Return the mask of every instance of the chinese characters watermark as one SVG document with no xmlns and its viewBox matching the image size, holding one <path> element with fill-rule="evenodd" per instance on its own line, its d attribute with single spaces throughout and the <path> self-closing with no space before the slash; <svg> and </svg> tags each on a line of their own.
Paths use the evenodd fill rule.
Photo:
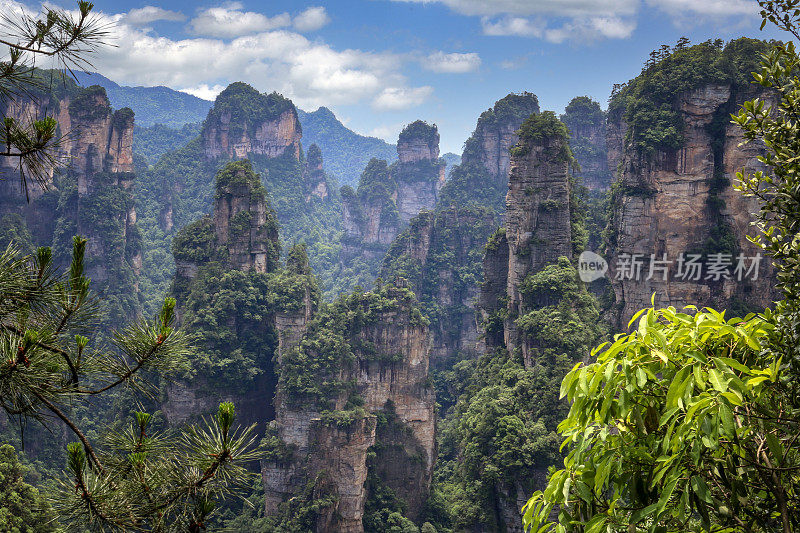
<svg viewBox="0 0 800 533">
<path fill-rule="evenodd" d="M 647 281 L 651 280 L 664 281 L 670 279 L 682 281 L 706 281 L 717 282 L 727 280 L 741 281 L 748 279 L 754 281 L 758 279 L 762 258 L 760 252 L 751 257 L 741 253 L 735 256 L 725 253 L 713 253 L 705 255 L 694 253 L 681 253 L 677 258 L 671 259 L 665 254 L 658 255 L 620 253 L 617 257 L 614 274 L 614 280 Z M 586 250 L 580 256 L 578 262 L 579 275 L 582 281 L 589 282 L 602 278 L 608 270 L 608 264 L 601 256 Z"/>
</svg>

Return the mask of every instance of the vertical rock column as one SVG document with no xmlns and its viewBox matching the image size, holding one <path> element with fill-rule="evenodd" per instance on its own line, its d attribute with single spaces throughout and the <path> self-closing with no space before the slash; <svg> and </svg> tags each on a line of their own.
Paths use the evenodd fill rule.
<svg viewBox="0 0 800 533">
<path fill-rule="evenodd" d="M 550 111 L 529 118 L 522 126 L 520 140 L 512 152 L 509 188 L 506 200 L 506 238 L 508 245 L 508 276 L 507 280 L 508 312 L 505 327 L 505 344 L 510 349 L 519 344 L 515 320 L 525 312 L 520 290 L 525 277 L 562 257 L 572 257 L 570 210 L 570 181 L 568 172 L 571 156 L 567 142 L 567 130 Z M 523 355 L 527 357 L 526 348 L 522 342 Z"/>
</svg>

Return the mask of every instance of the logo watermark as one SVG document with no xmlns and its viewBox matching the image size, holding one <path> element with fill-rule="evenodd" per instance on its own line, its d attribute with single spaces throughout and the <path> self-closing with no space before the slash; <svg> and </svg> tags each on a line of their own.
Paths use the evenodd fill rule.
<svg viewBox="0 0 800 533">
<path fill-rule="evenodd" d="M 740 281 L 748 279 L 754 281 L 758 279 L 762 258 L 760 253 L 753 256 L 714 253 L 705 255 L 692 253 L 680 253 L 677 258 L 669 259 L 666 254 L 656 255 L 620 253 L 617 257 L 614 273 L 614 280 L 650 281 L 648 280 L 712 281 L 735 280 Z M 604 277 L 609 270 L 609 266 L 606 260 L 594 252 L 584 251 L 578 258 L 578 271 L 581 280 L 588 283 Z"/>
</svg>

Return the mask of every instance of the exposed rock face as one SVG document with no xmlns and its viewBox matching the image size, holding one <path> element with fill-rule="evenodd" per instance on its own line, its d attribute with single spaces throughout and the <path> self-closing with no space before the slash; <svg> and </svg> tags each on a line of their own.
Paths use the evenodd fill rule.
<svg viewBox="0 0 800 533">
<path fill-rule="evenodd" d="M 335 503 L 318 514 L 316 531 L 335 532 L 363 532 L 361 520 L 367 495 L 364 486 L 368 469 L 368 450 L 376 441 L 376 417 L 371 413 L 390 412 L 402 428 L 409 447 L 422 452 L 422 462 L 400 453 L 380 473 L 384 482 L 399 494 L 408 496 L 409 513 L 413 517 L 420 512 L 429 487 L 435 455 L 435 397 L 428 381 L 429 336 L 426 326 L 420 322 L 409 291 L 389 286 L 374 294 L 355 295 L 312 320 L 311 329 L 298 338 L 297 333 L 307 327 L 299 312 L 286 335 L 278 329 L 282 341 L 278 356 L 283 375 L 276 399 L 277 415 L 273 428 L 276 436 L 290 453 L 262 463 L 262 476 L 265 488 L 266 512 L 271 515 L 280 512 L 283 503 L 313 485 L 313 499 L 329 494 L 335 496 Z M 339 393 L 333 397 L 310 396 L 295 389 L 287 374 L 297 357 L 320 358 L 316 348 L 321 339 L 333 339 L 338 333 L 323 328 L 337 320 L 333 317 L 351 307 L 361 309 L 365 313 L 363 322 L 346 324 L 345 338 L 352 357 L 332 362 L 323 374 L 311 378 L 321 383 L 332 380 L 343 385 Z M 354 394 L 361 400 L 363 407 L 347 411 Z M 388 298 L 395 304 L 379 305 Z M 414 490 L 409 492 L 409 481 Z"/>
<path fill-rule="evenodd" d="M 689 304 L 731 309 L 739 313 L 745 308 L 764 308 L 774 299 L 771 266 L 766 258 L 760 261 L 756 280 L 755 271 L 747 273 L 759 251 L 745 238 L 758 207 L 754 200 L 745 198 L 731 187 L 737 170 L 753 171 L 765 169 L 757 160 L 761 147 L 755 143 L 739 146 L 743 139 L 738 127 L 726 119 L 742 102 L 755 96 L 751 90 L 737 90 L 728 85 L 707 85 L 699 89 L 680 95 L 677 108 L 684 126 L 684 143 L 677 151 L 659 152 L 650 160 L 639 158 L 632 146 L 624 146 L 621 158 L 620 193 L 614 201 L 611 225 L 615 237 L 609 267 L 617 303 L 614 317 L 622 327 L 637 310 L 650 306 L 651 295 L 655 292 L 655 305 L 659 307 L 671 305 L 679 308 Z M 700 272 L 687 265 L 691 255 L 697 255 Z M 610 126 L 616 137 L 623 137 L 624 124 Z M 770 100 L 771 94 L 758 94 L 763 99 Z M 740 260 L 746 271 L 737 271 Z M 717 274 L 709 265 L 718 264 Z"/>
<path fill-rule="evenodd" d="M 416 216 L 394 242 L 385 259 L 381 273 L 383 279 L 401 276 L 409 280 L 431 322 L 434 364 L 446 366 L 457 357 L 473 354 L 479 340 L 474 302 L 480 291 L 475 280 L 481 277 L 484 244 L 502 220 L 504 199 L 508 189 L 508 175 L 510 168 L 510 150 L 518 141 L 518 131 L 524 120 L 539 111 L 537 97 L 531 93 L 509 94 L 480 116 L 473 134 L 467 141 L 461 163 L 452 169 L 449 180 L 443 187 L 434 213 L 423 212 Z"/>
<path fill-rule="evenodd" d="M 410 227 L 395 240 L 384 259 L 380 278 L 390 279 L 398 275 L 407 278 L 426 312 L 437 315 L 437 319 L 430 324 L 433 343 L 431 354 L 433 363 L 445 363 L 458 353 L 473 353 L 478 339 L 478 326 L 473 303 L 479 293 L 479 288 L 474 280 L 479 274 L 480 259 L 484 244 L 495 228 L 496 218 L 489 210 L 452 207 L 435 212 L 423 212 L 412 220 Z"/>
<path fill-rule="evenodd" d="M 532 114 L 540 112 L 537 96 L 531 93 L 524 92 L 519 94 L 510 94 L 495 103 L 494 107 L 482 113 L 477 123 L 476 128 L 466 146 L 462 158 L 462 162 L 476 162 L 481 164 L 490 176 L 505 186 L 510 168 L 510 150 L 518 141 L 517 131 L 525 119 Z"/>
<path fill-rule="evenodd" d="M 588 97 L 575 97 L 568 105 L 561 119 L 570 131 L 570 147 L 581 168 L 580 174 L 583 178 L 584 185 L 591 190 L 606 190 L 610 187 L 613 176 L 608 167 L 608 157 L 606 145 L 606 117 L 599 104 Z"/>
<path fill-rule="evenodd" d="M 477 306 L 482 316 L 483 335 L 478 346 L 479 351 L 488 354 L 503 354 L 514 359 L 520 356 L 526 369 L 533 369 L 538 358 L 547 348 L 517 321 L 528 318 L 543 308 L 559 305 L 558 296 L 548 293 L 552 301 L 532 298 L 529 285 L 542 270 L 556 266 L 571 268 L 568 259 L 572 257 L 572 226 L 570 209 L 572 188 L 569 170 L 572 158 L 568 145 L 568 130 L 550 111 L 530 116 L 522 125 L 518 143 L 512 150 L 506 207 L 505 227 L 499 228 L 488 241 L 483 258 L 484 275 Z M 532 489 L 522 485 L 533 482 L 539 488 L 546 477 L 546 467 L 526 472 L 525 480 L 516 479 L 495 484 L 495 514 L 492 524 L 476 524 L 474 531 L 497 531 L 522 532 L 521 509 Z M 563 290 L 549 287 L 544 292 Z"/>
<path fill-rule="evenodd" d="M 359 257 L 370 266 L 369 276 L 373 279 L 378 275 L 379 262 L 384 256 L 389 246 L 403 228 L 420 212 L 433 209 L 438 201 L 439 193 L 445 181 L 445 163 L 438 158 L 438 148 L 439 136 L 437 128 L 421 121 L 417 121 L 407 126 L 401 133 L 397 147 L 399 160 L 390 166 L 383 160 L 372 159 L 362 174 L 357 192 L 346 186 L 342 188 L 343 216 L 345 234 L 340 261 L 344 266 Z"/>
<path fill-rule="evenodd" d="M 214 215 L 205 217 L 181 229 L 173 243 L 173 253 L 176 263 L 176 276 L 171 289 L 181 304 L 186 304 L 198 277 L 202 279 L 209 301 L 199 301 L 206 313 L 218 289 L 213 280 L 220 277 L 219 272 L 212 270 L 222 264 L 227 270 L 251 271 L 261 274 L 273 273 L 278 267 L 279 248 L 277 219 L 267 200 L 265 191 L 258 176 L 253 171 L 249 161 L 238 161 L 227 164 L 217 175 Z M 274 417 L 272 402 L 276 380 L 272 366 L 271 357 L 267 355 L 260 374 L 246 383 L 222 386 L 201 372 L 191 381 L 177 381 L 166 388 L 166 402 L 161 406 L 169 424 L 180 424 L 195 417 L 212 412 L 222 401 L 233 401 L 237 408 L 237 417 L 241 422 L 265 424 Z M 273 337 L 276 317 L 268 312 L 262 312 L 263 316 L 252 316 L 234 306 L 224 317 L 218 317 L 220 328 L 227 328 L 235 339 L 244 334 L 263 339 Z M 185 326 L 187 310 L 180 306 L 177 312 Z M 266 297 L 255 290 L 247 296 L 257 299 Z M 202 345 L 206 353 L 212 353 L 217 347 Z M 302 308 L 307 304 L 299 300 L 298 305 Z M 211 277 L 206 271 L 212 269 Z"/>
<path fill-rule="evenodd" d="M 263 155 L 272 158 L 280 156 L 287 152 L 294 154 L 297 159 L 300 155 L 302 131 L 296 109 L 290 101 L 275 93 L 269 94 L 261 94 L 250 86 L 241 82 L 237 82 L 228 86 L 218 97 L 204 124 L 202 134 L 204 155 L 210 159 L 225 157 L 233 159 L 242 159 L 251 154 Z"/>
<path fill-rule="evenodd" d="M 325 173 L 323 169 L 323 160 L 321 150 L 316 144 L 312 144 L 308 149 L 306 156 L 306 165 L 304 170 L 304 174 L 306 189 L 306 202 L 310 201 L 312 196 L 325 200 L 328 196 L 329 190 Z"/>
<path fill-rule="evenodd" d="M 527 275 L 539 271 L 547 264 L 556 262 L 558 257 L 572 257 L 570 207 L 569 150 L 565 136 L 559 133 L 551 133 L 548 128 L 558 120 L 553 116 L 543 114 L 530 118 L 525 125 L 531 127 L 532 138 L 521 138 L 512 155 L 508 194 L 506 200 L 506 237 L 509 253 L 507 288 L 509 317 L 505 325 L 505 341 L 507 346 L 517 346 L 519 342 L 514 321 L 525 312 L 520 288 Z M 522 343 L 523 355 L 527 356 L 526 345 Z"/>
<path fill-rule="evenodd" d="M 248 164 L 229 169 L 230 175 L 226 175 L 224 179 L 218 179 L 214 215 L 215 236 L 217 245 L 227 247 L 229 268 L 246 271 L 251 269 L 263 273 L 274 269 L 274 253 L 278 240 L 278 228 L 274 221 L 270 219 L 265 197 L 260 182 L 254 182 L 249 179 L 248 173 L 253 174 Z"/>
<path fill-rule="evenodd" d="M 112 111 L 104 89 L 97 86 L 81 89 L 70 80 L 64 80 L 63 86 L 51 93 L 33 95 L 8 102 L 5 115 L 22 123 L 51 115 L 58 121 L 60 133 L 64 138 L 56 157 L 65 165 L 55 171 L 62 176 L 56 180 L 51 178 L 51 190 L 45 193 L 37 184 L 31 183 L 28 192 L 30 204 L 21 190 L 15 158 L 0 158 L 0 214 L 17 213 L 24 217 L 36 245 L 56 245 L 57 250 L 71 250 L 70 241 L 73 235 L 80 234 L 88 237 L 86 269 L 89 276 L 100 284 L 99 289 L 128 295 L 116 311 L 130 318 L 137 310 L 138 275 L 142 264 L 132 187 L 135 178 L 132 151 L 134 116 L 130 108 Z M 64 261 L 68 259 L 65 252 L 59 259 Z"/>
</svg>

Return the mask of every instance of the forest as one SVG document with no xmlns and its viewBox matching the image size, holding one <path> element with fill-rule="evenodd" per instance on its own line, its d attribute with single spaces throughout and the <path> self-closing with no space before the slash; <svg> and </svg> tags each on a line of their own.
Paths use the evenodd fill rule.
<svg viewBox="0 0 800 533">
<path fill-rule="evenodd" d="M 0 30 L 7 54 L 0 62 L 0 463 L 0 532 L 459 533 L 800 532 L 800 155 L 799 0 L 758 0 L 761 20 L 786 39 L 680 40 L 651 52 L 637 76 L 614 87 L 607 105 L 577 92 L 561 114 L 543 108 L 533 91 L 510 92 L 478 113 L 461 154 L 440 154 L 441 128 L 425 117 L 403 124 L 394 144 L 353 132 L 326 106 L 307 113 L 282 94 L 236 80 L 209 102 L 165 87 L 125 87 L 86 69 L 85 56 L 103 40 L 91 3 L 80 0 L 75 12 L 47 6 L 43 14 L 17 13 L 18 23 Z M 61 68 L 42 68 L 43 58 L 56 58 Z"/>
</svg>

